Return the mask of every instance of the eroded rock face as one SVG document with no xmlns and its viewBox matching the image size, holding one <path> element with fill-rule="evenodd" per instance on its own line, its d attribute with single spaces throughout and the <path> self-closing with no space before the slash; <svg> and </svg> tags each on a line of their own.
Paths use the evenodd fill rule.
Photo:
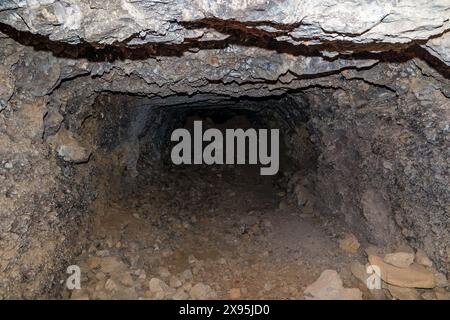
<svg viewBox="0 0 450 320">
<path fill-rule="evenodd" d="M 172 126 L 170 113 L 164 115 L 142 107 L 189 106 L 227 105 L 240 98 L 284 99 L 280 114 L 296 132 L 286 142 L 298 162 L 310 161 L 304 151 L 295 149 L 307 135 L 311 148 L 307 150 L 317 162 L 315 170 L 310 170 L 305 187 L 313 194 L 307 205 L 339 217 L 353 228 L 357 238 L 385 246 L 404 238 L 415 248 L 422 248 L 442 272 L 450 269 L 449 208 L 450 126 L 449 35 L 449 1 L 260 1 L 179 1 L 164 3 L 157 1 L 66 1 L 39 0 L 35 1 L 2 1 L 0 5 L 0 232 L 0 297 L 41 297 L 55 284 L 53 273 L 59 271 L 75 252 L 82 248 L 91 215 L 88 209 L 97 194 L 93 180 L 98 169 L 90 157 L 100 156 L 102 148 L 122 165 L 135 173 L 137 158 L 144 151 L 158 159 L 158 145 L 142 149 L 137 141 L 143 136 L 149 141 L 157 141 Z M 61 154 L 60 136 L 66 137 L 75 153 Z M 145 136 L 145 120 L 160 128 Z M 99 123 L 108 123 L 112 128 L 100 130 Z M 248 103 L 248 109 L 259 109 L 258 103 Z M 94 108 L 100 99 L 104 108 L 99 111 Z M 114 134 L 118 125 L 122 144 Z"/>
</svg>

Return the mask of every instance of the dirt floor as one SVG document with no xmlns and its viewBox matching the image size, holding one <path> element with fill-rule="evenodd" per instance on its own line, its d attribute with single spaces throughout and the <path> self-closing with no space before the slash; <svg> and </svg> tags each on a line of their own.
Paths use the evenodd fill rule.
<svg viewBox="0 0 450 320">
<path fill-rule="evenodd" d="M 259 168 L 248 166 L 190 166 L 173 168 L 157 180 L 149 181 L 139 186 L 139 192 L 133 192 L 118 199 L 113 197 L 103 206 L 98 206 L 99 214 L 90 239 L 91 246 L 76 261 L 82 272 L 81 290 L 63 292 L 64 298 L 89 299 L 153 299 L 210 299 L 214 298 L 223 299 L 235 298 L 248 299 L 302 299 L 304 290 L 326 269 L 338 270 L 346 285 L 352 283 L 348 266 L 358 258 L 358 254 L 351 254 L 339 248 L 335 224 L 331 229 L 332 221 L 321 219 L 319 214 L 306 214 L 285 200 L 286 193 L 272 176 L 259 176 Z"/>
</svg>

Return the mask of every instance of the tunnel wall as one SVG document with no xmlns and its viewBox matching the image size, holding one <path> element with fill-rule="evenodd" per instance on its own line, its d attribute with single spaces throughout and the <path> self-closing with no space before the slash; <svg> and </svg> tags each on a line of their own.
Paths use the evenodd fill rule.
<svg viewBox="0 0 450 320">
<path fill-rule="evenodd" d="M 2 32 L 0 39 L 0 119 L 1 123 L 0 152 L 1 206 L 0 297 L 40 297 L 59 281 L 56 276 L 83 247 L 92 217 L 91 206 L 100 191 L 95 180 L 99 170 L 96 166 L 102 155 L 89 128 L 92 107 L 98 94 L 114 95 L 120 92 L 135 97 L 154 97 L 154 106 L 182 103 L 215 103 L 214 97 L 259 97 L 288 94 L 295 98 L 301 91 L 308 99 L 308 108 L 303 100 L 297 104 L 308 113 L 307 130 L 318 156 L 317 175 L 312 177 L 310 184 L 318 198 L 316 205 L 329 214 L 341 216 L 359 232 L 381 245 L 400 236 L 416 247 L 423 247 L 441 269 L 448 271 L 450 250 L 448 234 L 449 210 L 449 85 L 448 78 L 419 59 L 410 57 L 405 61 L 382 61 L 384 56 L 327 59 L 322 56 L 307 56 L 275 52 L 267 49 L 234 45 L 227 48 L 209 48 L 165 55 L 145 54 L 139 59 L 117 59 L 113 49 L 109 61 L 98 48 L 101 59 L 95 60 L 91 54 L 85 54 L 83 46 L 69 46 L 46 39 L 38 49 L 30 36 L 29 43 L 23 43 L 24 36 L 14 39 Z M 63 157 L 59 152 L 62 141 L 76 152 L 73 159 Z M 120 53 L 134 55 L 121 47 Z"/>
</svg>

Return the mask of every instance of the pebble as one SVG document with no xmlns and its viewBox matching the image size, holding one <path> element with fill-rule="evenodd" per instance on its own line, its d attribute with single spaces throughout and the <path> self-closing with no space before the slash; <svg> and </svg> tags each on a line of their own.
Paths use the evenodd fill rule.
<svg viewBox="0 0 450 320">
<path fill-rule="evenodd" d="M 233 288 L 229 290 L 228 295 L 229 293 L 229 298 L 234 300 L 236 299 L 240 299 L 241 297 L 241 292 L 240 288 Z"/>
<path fill-rule="evenodd" d="M 339 245 L 341 249 L 347 252 L 352 253 L 356 253 L 358 250 L 360 246 L 360 244 L 358 240 L 354 235 L 350 233 L 346 233 L 343 238 L 339 240 Z"/>
<path fill-rule="evenodd" d="M 116 284 L 112 279 L 108 279 L 105 284 L 105 289 L 111 291 L 115 291 L 117 289 L 117 285 Z"/>
<path fill-rule="evenodd" d="M 418 249 L 416 252 L 415 258 L 415 262 L 419 264 L 423 265 L 427 267 L 432 267 L 433 265 L 432 261 L 429 258 L 426 253 L 422 249 Z"/>
<path fill-rule="evenodd" d="M 176 277 L 171 277 L 169 283 L 170 287 L 177 288 L 181 287 L 182 286 L 182 282 Z"/>
<path fill-rule="evenodd" d="M 215 297 L 215 293 L 209 285 L 206 285 L 202 283 L 198 283 L 192 287 L 189 292 L 192 299 L 203 300 L 207 299 L 211 299 Z"/>
<path fill-rule="evenodd" d="M 163 281 L 157 278 L 152 278 L 149 282 L 149 287 L 150 291 L 155 293 L 159 292 L 163 292 L 168 290 L 169 288 L 169 286 Z"/>
<path fill-rule="evenodd" d="M 415 255 L 411 253 L 403 252 L 396 252 L 394 253 L 390 253 L 385 255 L 384 260 L 385 262 L 397 267 L 402 268 L 408 268 L 413 262 L 415 258 Z"/>
</svg>

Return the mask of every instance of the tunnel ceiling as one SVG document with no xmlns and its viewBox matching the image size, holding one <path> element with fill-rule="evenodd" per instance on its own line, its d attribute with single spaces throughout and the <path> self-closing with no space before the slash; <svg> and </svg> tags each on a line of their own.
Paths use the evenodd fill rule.
<svg viewBox="0 0 450 320">
<path fill-rule="evenodd" d="M 324 1 L 206 1 L 108 1 L 46 1 L 3 1 L 0 5 L 0 29 L 3 38 L 8 37 L 30 46 L 17 48 L 16 41 L 7 40 L 1 69 L 3 88 L 0 98 L 4 105 L 15 89 L 36 96 L 45 96 L 69 80 L 83 79 L 77 86 L 84 95 L 94 91 L 125 92 L 138 95 L 166 97 L 179 93 L 191 95 L 196 93 L 235 96 L 253 96 L 276 95 L 291 90 L 314 87 L 341 87 L 340 78 L 331 77 L 345 70 L 367 70 L 379 63 L 400 62 L 416 58 L 426 61 L 442 74 L 448 76 L 450 36 L 448 32 L 450 3 L 446 0 L 436 1 L 391 1 L 383 3 L 371 1 L 354 2 Z M 357 75 L 343 72 L 343 77 L 358 78 L 376 85 L 384 85 L 393 79 L 386 74 L 376 79 L 365 72 Z M 21 88 L 20 77 L 31 77 L 33 81 L 33 88 Z M 19 77 L 14 79 L 10 71 L 12 66 Z"/>
</svg>

